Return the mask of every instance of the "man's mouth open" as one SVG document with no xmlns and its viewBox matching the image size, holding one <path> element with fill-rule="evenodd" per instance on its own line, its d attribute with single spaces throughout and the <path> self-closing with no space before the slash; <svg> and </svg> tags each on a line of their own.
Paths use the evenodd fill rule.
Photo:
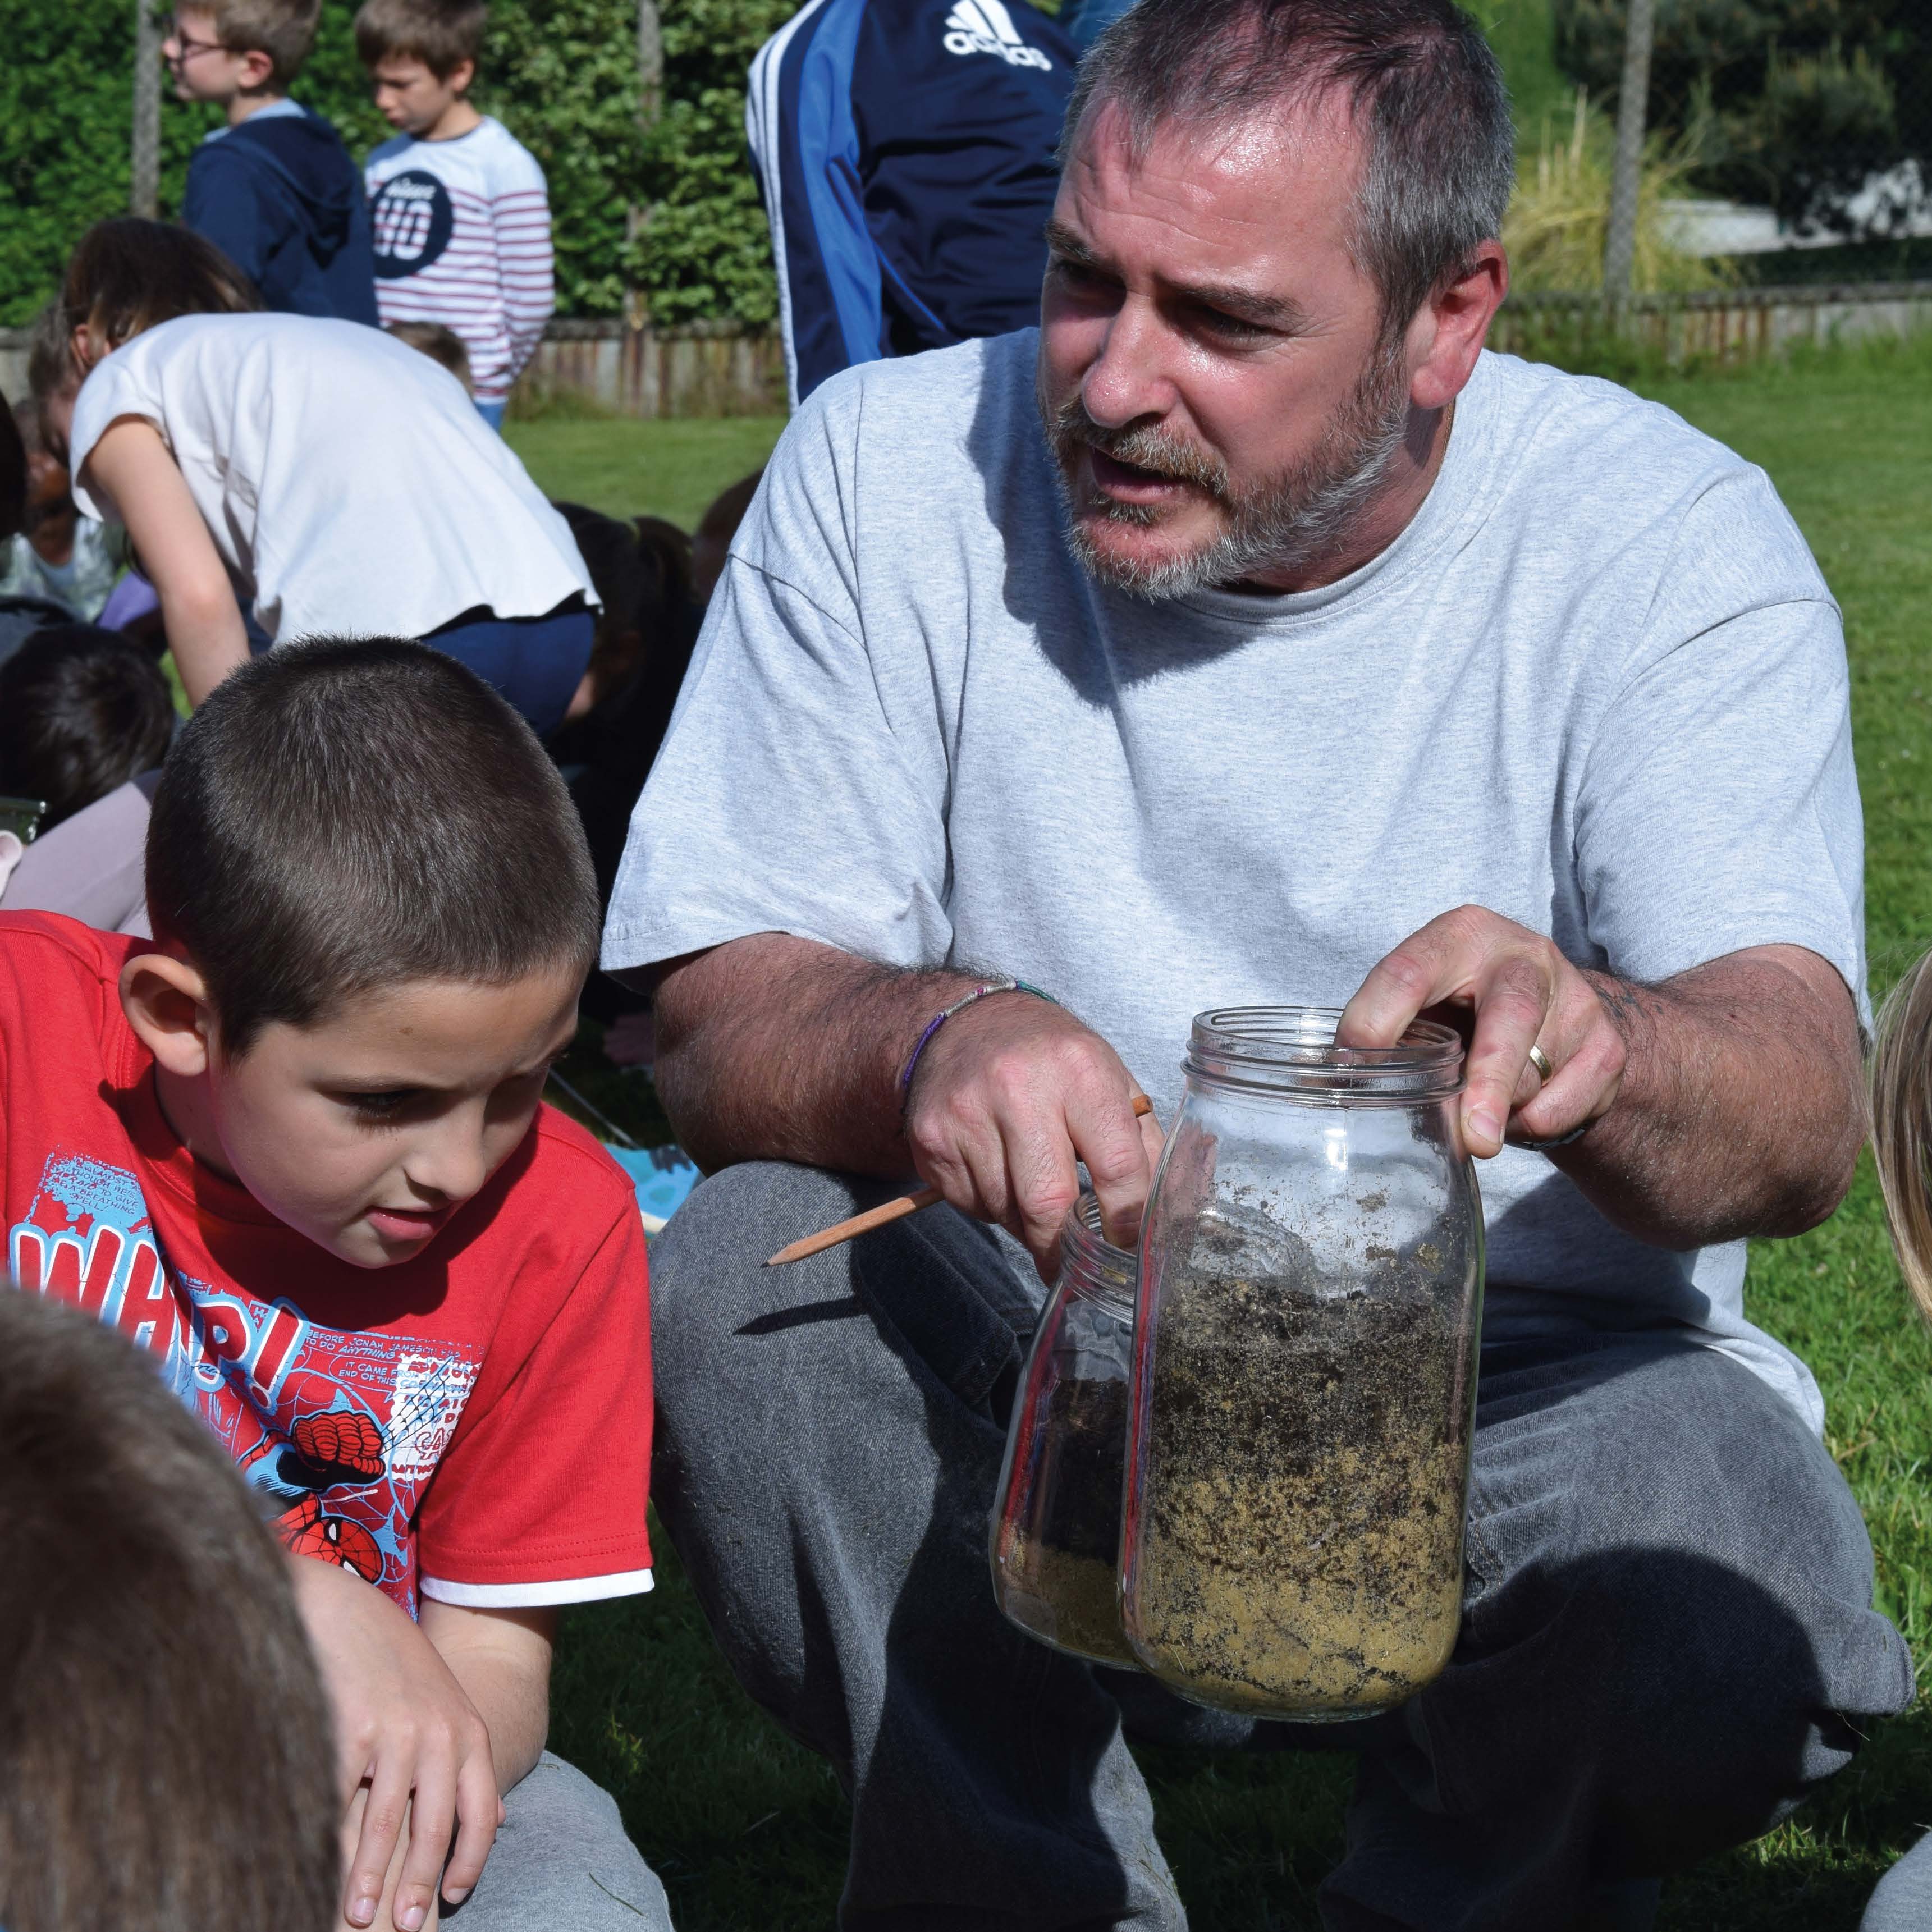
<svg viewBox="0 0 1932 1932">
<path fill-rule="evenodd" d="M 1086 452 L 1094 484 L 1100 494 L 1115 502 L 1151 508 L 1172 504 L 1197 494 L 1198 486 L 1185 479 L 1124 462 L 1089 444 Z"/>
</svg>

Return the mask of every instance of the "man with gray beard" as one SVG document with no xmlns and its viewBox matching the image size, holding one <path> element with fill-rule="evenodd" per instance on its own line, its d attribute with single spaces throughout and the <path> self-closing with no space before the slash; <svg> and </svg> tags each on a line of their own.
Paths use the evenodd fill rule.
<svg viewBox="0 0 1932 1932">
<path fill-rule="evenodd" d="M 1660 1873 L 1764 1831 L 1850 1757 L 1861 1724 L 1912 1696 L 1905 1648 L 1870 1606 L 1870 1552 L 1803 1364 L 1744 1318 L 1744 1239 L 1810 1226 L 1841 1198 L 1860 1138 L 1861 832 L 1837 610 L 1762 473 L 1626 392 L 1483 352 L 1508 272 L 1497 236 L 1513 174 L 1508 104 L 1486 45 L 1450 0 L 1142 0 L 1096 46 L 1070 110 L 1039 330 L 853 370 L 825 384 L 789 428 L 736 543 L 616 883 L 604 963 L 657 986 L 659 1091 L 682 1140 L 710 1173 L 654 1254 L 659 1508 L 740 1681 L 836 1768 L 854 1804 L 846 1928 L 1177 1928 L 1184 1922 L 1126 1736 L 1300 1746 L 1334 1733 L 1218 1718 L 1035 1643 L 1000 1619 L 986 1580 L 986 1528 L 1016 1380 L 1083 1164 L 1115 1241 L 1132 1240 L 1161 1142 L 1136 1097 L 1171 1118 L 1190 1014 L 1220 1004 L 1333 1004 L 1345 1045 L 1388 1045 L 1424 1010 L 1454 1016 L 1469 1043 L 1457 1126 L 1483 1172 L 1490 1257 L 1462 1636 L 1448 1670 L 1397 1712 L 1347 1730 L 1360 1762 L 1346 1854 L 1321 1895 L 1326 1925 L 1532 1932 L 1649 1922 Z M 916 1174 L 945 1204 L 788 1270 L 759 1263 Z"/>
</svg>

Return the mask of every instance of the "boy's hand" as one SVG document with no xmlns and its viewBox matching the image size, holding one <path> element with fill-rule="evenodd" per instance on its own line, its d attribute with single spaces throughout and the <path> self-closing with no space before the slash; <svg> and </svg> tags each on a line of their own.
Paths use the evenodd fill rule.
<svg viewBox="0 0 1932 1932">
<path fill-rule="evenodd" d="M 384 1890 L 368 1932 L 398 1932 L 397 1894 L 408 1848 L 407 1838 L 399 1836 L 385 1880 Z M 356 1856 L 367 1810 L 370 1788 L 366 1784 L 358 1787 L 341 1819 L 338 1836 L 344 1870 L 350 1870 Z M 440 1900 L 433 1894 L 427 1915 L 422 1921 L 416 1932 L 435 1932 L 440 1922 Z M 333 1923 L 337 1932 L 351 1932 L 352 1922 L 340 1915 Z"/>
<path fill-rule="evenodd" d="M 428 1920 L 439 1887 L 452 1904 L 466 1896 L 480 1876 L 502 1814 L 488 1732 L 482 1718 L 430 1640 L 381 1592 L 346 1570 L 311 1558 L 290 1558 L 297 1601 L 332 1706 L 344 1814 L 366 1785 L 361 1826 L 348 1858 L 343 1915 L 352 1926 L 373 1924 L 406 1823 L 406 1846 L 390 1907 L 398 1932 L 418 1932 Z"/>
</svg>

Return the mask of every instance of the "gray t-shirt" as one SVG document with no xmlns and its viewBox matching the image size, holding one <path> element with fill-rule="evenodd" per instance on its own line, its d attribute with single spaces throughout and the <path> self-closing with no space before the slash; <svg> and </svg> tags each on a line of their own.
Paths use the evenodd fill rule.
<svg viewBox="0 0 1932 1932">
<path fill-rule="evenodd" d="M 1211 592 L 1153 606 L 1094 584 L 1071 556 L 1033 399 L 1034 332 L 850 370 L 818 390 L 786 431 L 731 554 L 666 743 L 634 815 L 604 944 L 608 968 L 633 967 L 772 929 L 895 964 L 994 968 L 1046 986 L 1112 1042 L 1168 1118 L 1191 1015 L 1214 1005 L 1345 1002 L 1378 959 L 1434 916 L 1473 902 L 1551 936 L 1576 963 L 1651 982 L 1740 949 L 1784 942 L 1822 955 L 1864 1000 L 1861 826 L 1839 614 L 1805 544 L 1762 472 L 1658 407 L 1611 385 L 1486 353 L 1459 404 L 1444 466 L 1420 512 L 1381 556 L 1334 586 L 1278 598 Z M 1674 1253 L 1618 1232 L 1540 1155 L 1510 1148 L 1485 1166 L 1490 1340 L 1590 1328 L 1688 1324 L 1760 1374 L 1820 1427 L 1822 1403 L 1804 1365 L 1743 1320 L 1743 1244 Z"/>
</svg>

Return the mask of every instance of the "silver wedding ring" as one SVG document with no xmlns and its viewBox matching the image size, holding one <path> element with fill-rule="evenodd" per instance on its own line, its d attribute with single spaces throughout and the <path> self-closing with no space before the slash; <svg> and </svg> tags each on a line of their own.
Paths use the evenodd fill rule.
<svg viewBox="0 0 1932 1932">
<path fill-rule="evenodd" d="M 1547 1055 L 1538 1045 L 1532 1044 L 1528 1049 L 1528 1059 L 1536 1069 L 1543 1084 L 1546 1086 L 1553 1079 L 1555 1070 Z"/>
</svg>

